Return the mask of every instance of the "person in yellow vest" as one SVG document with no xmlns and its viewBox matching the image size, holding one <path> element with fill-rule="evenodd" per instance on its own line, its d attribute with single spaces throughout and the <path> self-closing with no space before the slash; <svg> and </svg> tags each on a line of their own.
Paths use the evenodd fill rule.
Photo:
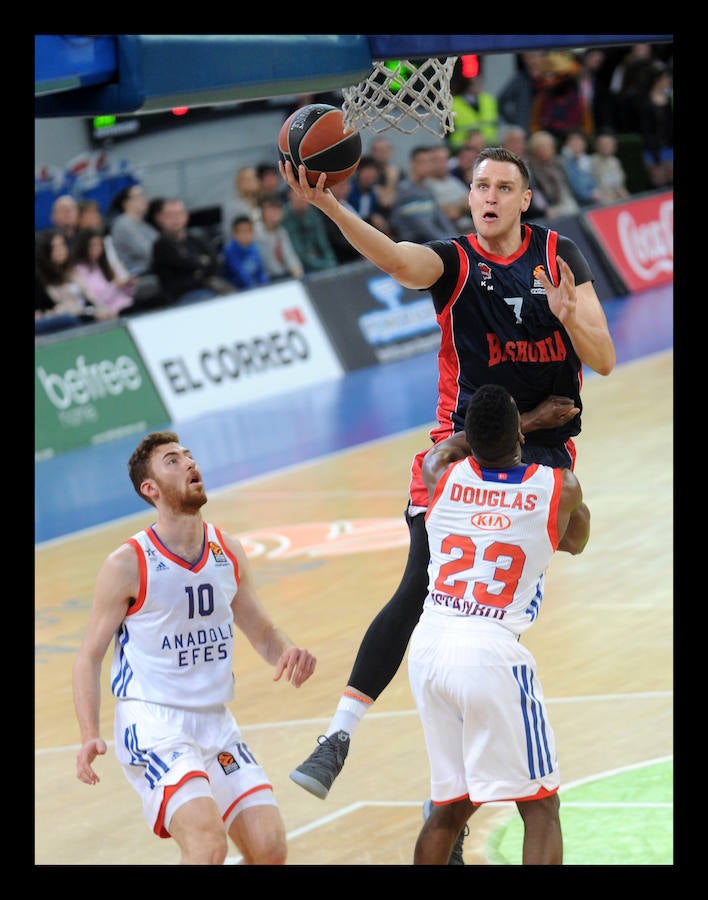
<svg viewBox="0 0 708 900">
<path fill-rule="evenodd" d="M 454 117 L 454 130 L 448 137 L 449 146 L 454 151 L 463 145 L 470 131 L 477 130 L 483 134 L 489 147 L 498 144 L 499 115 L 497 99 L 493 94 L 484 91 L 481 76 L 464 79 L 459 92 L 454 95 L 452 106 Z"/>
</svg>

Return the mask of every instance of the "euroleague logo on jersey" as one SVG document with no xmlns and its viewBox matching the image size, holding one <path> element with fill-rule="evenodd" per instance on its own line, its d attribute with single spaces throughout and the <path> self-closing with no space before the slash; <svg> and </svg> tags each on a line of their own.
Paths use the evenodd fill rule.
<svg viewBox="0 0 708 900">
<path fill-rule="evenodd" d="M 531 294 L 546 294 L 545 290 L 539 278 L 539 274 L 546 274 L 543 264 L 538 264 L 533 271 L 533 284 L 531 288 Z"/>
<path fill-rule="evenodd" d="M 229 561 L 226 556 L 222 548 L 215 542 L 209 540 L 209 547 L 213 558 L 216 564 L 221 565 L 228 565 Z"/>
<path fill-rule="evenodd" d="M 240 768 L 239 764 L 231 753 L 227 751 L 223 751 L 218 754 L 218 761 L 222 768 L 225 774 L 229 774 L 234 771 L 236 771 Z"/>
<path fill-rule="evenodd" d="M 499 513 L 478 512 L 473 515 L 470 520 L 471 524 L 480 530 L 491 531 L 505 530 L 511 527 L 511 520 L 507 515 Z"/>
</svg>

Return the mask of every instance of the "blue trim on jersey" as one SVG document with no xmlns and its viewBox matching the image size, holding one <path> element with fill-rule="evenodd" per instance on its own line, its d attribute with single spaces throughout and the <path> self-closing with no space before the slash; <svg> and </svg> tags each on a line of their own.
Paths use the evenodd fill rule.
<svg viewBox="0 0 708 900">
<path fill-rule="evenodd" d="M 130 640 L 129 632 L 126 624 L 123 622 L 118 635 L 118 642 L 121 646 L 119 661 L 119 670 L 117 675 L 111 684 L 112 693 L 117 697 L 125 697 L 127 694 L 127 689 L 133 677 L 133 672 L 128 662 L 123 649 Z"/>
<path fill-rule="evenodd" d="M 134 724 L 125 729 L 124 736 L 124 744 L 130 755 L 130 766 L 145 767 L 144 777 L 151 789 L 156 788 L 164 774 L 168 773 L 170 766 L 152 751 L 146 753 L 140 749 L 137 737 L 136 725 Z"/>
<path fill-rule="evenodd" d="M 542 575 L 537 584 L 535 596 L 534 597 L 525 611 L 525 613 L 529 618 L 532 623 L 539 615 L 543 598 L 543 586 L 544 580 Z"/>
<path fill-rule="evenodd" d="M 534 695 L 533 683 L 534 677 L 533 671 L 526 666 L 512 666 L 513 673 L 519 687 L 520 695 L 520 709 L 523 719 L 526 738 L 527 756 L 529 779 L 534 780 L 550 773 L 553 769 L 550 750 L 546 729 L 546 724 L 541 703 Z"/>
<path fill-rule="evenodd" d="M 518 484 L 522 482 L 529 465 L 521 464 L 510 468 L 494 469 L 488 469 L 480 466 L 483 480 L 497 482 L 502 481 L 506 484 Z"/>
</svg>

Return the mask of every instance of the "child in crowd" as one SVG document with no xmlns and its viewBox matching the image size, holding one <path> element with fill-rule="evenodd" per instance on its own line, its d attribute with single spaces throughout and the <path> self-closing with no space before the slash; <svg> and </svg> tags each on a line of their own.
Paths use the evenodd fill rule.
<svg viewBox="0 0 708 900">
<path fill-rule="evenodd" d="M 269 284 L 269 277 L 259 248 L 255 240 L 254 225 L 250 217 L 244 213 L 233 217 L 231 228 L 231 238 L 224 248 L 223 276 L 237 288 L 242 289 Z"/>
</svg>

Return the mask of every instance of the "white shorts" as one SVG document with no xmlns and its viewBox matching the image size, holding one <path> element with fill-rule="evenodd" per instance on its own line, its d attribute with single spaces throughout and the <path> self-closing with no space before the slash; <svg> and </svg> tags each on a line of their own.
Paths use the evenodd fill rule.
<svg viewBox="0 0 708 900">
<path fill-rule="evenodd" d="M 445 616 L 426 608 L 412 635 L 408 658 L 409 680 L 421 720 L 430 764 L 432 800 L 437 803 L 451 802 L 468 796 L 473 803 L 507 800 L 526 800 L 554 793 L 560 784 L 555 737 L 549 722 L 541 685 L 536 676 L 536 664 L 532 655 L 511 632 L 488 620 Z"/>
<path fill-rule="evenodd" d="M 243 740 L 237 722 L 228 708 L 220 705 L 199 710 L 191 710 L 134 700 L 121 700 L 116 703 L 114 726 L 116 755 L 128 780 L 141 797 L 145 820 L 157 836 L 170 838 L 168 827 L 172 815 L 185 802 L 199 796 L 214 797 L 227 829 L 237 814 L 247 807 L 255 805 L 277 805 L 268 777 Z"/>
</svg>

